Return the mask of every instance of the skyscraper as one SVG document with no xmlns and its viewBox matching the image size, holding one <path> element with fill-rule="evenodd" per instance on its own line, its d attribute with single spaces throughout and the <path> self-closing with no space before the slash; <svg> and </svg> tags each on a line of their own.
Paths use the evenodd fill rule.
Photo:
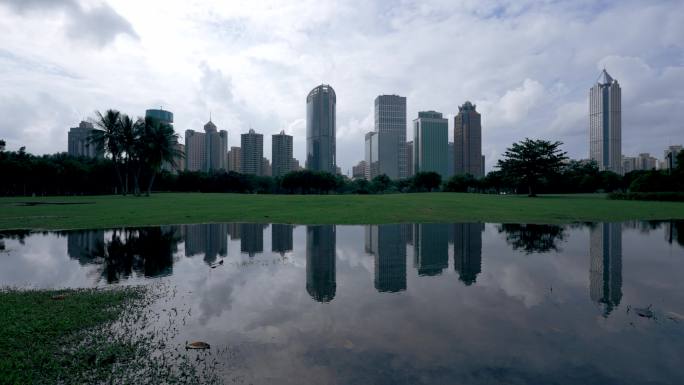
<svg viewBox="0 0 684 385">
<path fill-rule="evenodd" d="M 293 137 L 290 135 L 286 135 L 284 131 L 282 131 L 278 134 L 272 135 L 272 176 L 276 177 L 278 176 L 282 176 L 293 170 L 292 164 L 293 154 Z"/>
<path fill-rule="evenodd" d="M 622 296 L 622 227 L 621 223 L 600 223 L 595 225 L 590 231 L 590 298 L 594 301 L 601 304 L 605 307 L 604 314 L 608 315 L 620 303 Z"/>
<path fill-rule="evenodd" d="M 670 170 L 676 168 L 678 164 L 677 161 L 678 154 L 682 151 L 683 148 L 682 145 L 670 145 L 664 152 L 664 157 L 665 165 L 664 169 Z"/>
<path fill-rule="evenodd" d="M 590 158 L 596 161 L 600 169 L 620 173 L 622 164 L 621 141 L 621 89 L 617 81 L 610 76 L 604 68 L 596 85 L 590 88 L 589 97 L 589 114 Z"/>
<path fill-rule="evenodd" d="M 245 174 L 262 175 L 263 171 L 263 135 L 255 133 L 255 131 L 251 128 L 247 134 L 241 134 L 241 172 Z"/>
<path fill-rule="evenodd" d="M 414 168 L 413 141 L 408 141 L 406 144 L 405 149 L 407 161 L 407 172 L 406 177 L 410 177 L 414 175 L 415 171 Z"/>
<path fill-rule="evenodd" d="M 448 138 L 448 121 L 442 117 L 442 113 L 431 111 L 418 112 L 418 118 L 413 121 L 414 125 L 413 154 L 414 163 L 413 166 L 415 172 L 426 172 L 430 171 L 435 172 L 441 175 L 444 180 L 447 176 Z"/>
<path fill-rule="evenodd" d="M 459 106 L 459 112 L 454 119 L 454 174 L 470 174 L 477 178 L 483 177 L 482 150 L 481 116 L 476 110 L 476 106 L 467 100 L 462 106 Z"/>
<path fill-rule="evenodd" d="M 375 102 L 374 124 L 378 142 L 377 147 L 378 175 L 384 174 L 393 179 L 401 178 L 406 176 L 406 154 L 405 150 L 406 136 L 406 97 L 394 95 L 381 95 L 376 97 Z"/>
<path fill-rule="evenodd" d="M 336 234 L 334 225 L 314 225 L 307 226 L 306 233 L 306 290 L 313 299 L 319 302 L 329 302 L 334 299 L 336 292 Z"/>
<path fill-rule="evenodd" d="M 233 146 L 228 153 L 228 171 L 241 172 L 241 148 L 239 147 Z"/>
<path fill-rule="evenodd" d="M 368 132 L 365 136 L 365 162 L 367 166 L 366 170 L 366 174 L 365 178 L 368 180 L 372 180 L 374 178 L 379 175 L 378 148 L 378 132 Z"/>
<path fill-rule="evenodd" d="M 186 130 L 185 137 L 185 148 L 186 154 L 185 163 L 187 171 L 201 171 L 208 172 L 220 170 L 228 170 L 227 161 L 228 133 L 224 130 L 217 130 L 217 126 L 210 120 L 204 126 L 204 133 L 199 132 L 192 130 Z"/>
<path fill-rule="evenodd" d="M 228 135 L 227 131 L 223 130 L 218 131 L 216 126 L 210 119 L 204 126 L 205 133 L 206 163 L 203 170 L 209 172 L 211 171 L 222 170 L 227 170 L 227 163 Z"/>
<path fill-rule="evenodd" d="M 313 89 L 308 95 L 306 100 L 307 104 L 307 151 L 306 168 L 310 170 L 327 172 L 335 174 L 336 170 L 336 94 L 332 87 L 328 85 L 320 85 Z"/>
<path fill-rule="evenodd" d="M 96 130 L 91 122 L 81 121 L 78 127 L 71 127 L 68 133 L 68 155 L 76 157 L 86 157 L 95 158 L 103 152 L 97 150 L 97 145 L 91 142 L 91 137 Z"/>
</svg>

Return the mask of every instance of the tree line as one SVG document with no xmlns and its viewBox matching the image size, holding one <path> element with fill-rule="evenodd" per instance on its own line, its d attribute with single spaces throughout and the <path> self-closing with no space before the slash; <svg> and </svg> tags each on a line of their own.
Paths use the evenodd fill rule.
<svg viewBox="0 0 684 385">
<path fill-rule="evenodd" d="M 158 191 L 254 193 L 267 194 L 367 194 L 425 192 L 429 191 L 525 194 L 532 196 L 542 193 L 645 192 L 684 192 L 684 151 L 678 155 L 678 167 L 671 171 L 634 171 L 623 176 L 609 171 L 601 171 L 595 162 L 582 162 L 568 160 L 560 142 L 526 139 L 508 148 L 494 171 L 479 179 L 467 174 L 453 176 L 445 181 L 435 172 L 420 172 L 409 178 L 393 180 L 385 175 L 378 176 L 369 181 L 364 179 L 352 180 L 345 176 L 306 170 L 292 172 L 282 177 L 257 176 L 223 171 L 209 173 L 184 171 L 176 173 L 161 170 L 163 162 L 171 163 L 182 156 L 175 148 L 177 138 L 170 126 L 153 119 L 139 119 L 135 121 L 111 109 L 104 114 L 97 114 L 96 125 L 98 129 L 92 141 L 108 155 L 102 159 L 77 158 L 62 154 L 37 156 L 26 153 L 24 149 L 0 152 L 0 195 L 76 195 L 99 194 L 141 194 L 140 186 L 144 183 L 147 195 L 154 189 Z"/>
</svg>

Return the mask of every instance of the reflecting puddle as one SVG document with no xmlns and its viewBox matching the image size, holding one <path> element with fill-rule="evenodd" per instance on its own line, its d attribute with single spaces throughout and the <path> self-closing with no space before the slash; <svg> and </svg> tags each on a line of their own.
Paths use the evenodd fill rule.
<svg viewBox="0 0 684 385">
<path fill-rule="evenodd" d="M 679 383 L 684 374 L 680 361 L 684 336 L 684 222 L 633 222 L 562 225 L 483 224 L 479 223 L 354 226 L 301 226 L 228 223 L 67 232 L 0 232 L 0 285 L 26 287 L 81 287 L 162 282 L 176 289 L 174 300 L 189 310 L 175 342 L 200 339 L 211 343 L 226 380 L 247 383 L 375 383 L 379 384 L 452 383 L 474 384 L 507 383 L 554 383 L 601 384 Z M 653 318 L 641 316 L 635 309 L 651 306 Z"/>
</svg>

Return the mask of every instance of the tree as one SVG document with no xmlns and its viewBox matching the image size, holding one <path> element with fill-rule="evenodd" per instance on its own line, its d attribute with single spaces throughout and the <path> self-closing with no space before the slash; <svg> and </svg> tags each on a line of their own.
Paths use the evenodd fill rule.
<svg viewBox="0 0 684 385">
<path fill-rule="evenodd" d="M 382 174 L 375 177 L 371 182 L 371 191 L 377 193 L 381 193 L 385 192 L 391 188 L 392 182 L 390 178 L 386 174 Z"/>
<path fill-rule="evenodd" d="M 412 189 L 415 191 L 422 192 L 426 191 L 430 192 L 434 190 L 438 189 L 441 184 L 441 175 L 435 172 L 418 172 L 413 176 L 412 181 Z"/>
<path fill-rule="evenodd" d="M 125 195 L 127 193 L 122 179 L 119 162 L 123 151 L 122 144 L 122 137 L 120 119 L 120 112 L 109 108 L 104 115 L 97 111 L 95 112 L 96 116 L 94 120 L 94 124 L 97 128 L 90 138 L 91 143 L 95 144 L 99 152 L 103 151 L 111 156 L 114 166 L 115 172 L 121 188 L 121 192 Z"/>
<path fill-rule="evenodd" d="M 497 166 L 507 178 L 520 183 L 526 186 L 528 191 L 528 196 L 532 197 L 536 197 L 536 189 L 542 178 L 547 178 L 559 172 L 563 165 L 563 161 L 567 158 L 566 153 L 560 150 L 562 143 L 558 141 L 554 142 L 542 140 L 534 140 L 527 138 L 519 143 L 515 143 L 503 153 L 503 158 L 498 161 Z"/>
<path fill-rule="evenodd" d="M 450 178 L 445 184 L 443 190 L 449 192 L 468 192 L 469 188 L 473 187 L 474 188 L 478 186 L 478 182 L 472 174 L 458 174 Z"/>
<path fill-rule="evenodd" d="M 177 147 L 178 136 L 174 131 L 172 126 L 154 118 L 147 117 L 137 125 L 138 137 L 135 148 L 136 157 L 139 164 L 138 170 L 136 178 L 139 178 L 142 170 L 146 168 L 149 173 L 149 176 L 146 195 L 150 195 L 155 178 L 157 174 L 161 169 L 162 164 L 165 162 L 175 165 L 175 158 L 185 156 Z"/>
</svg>

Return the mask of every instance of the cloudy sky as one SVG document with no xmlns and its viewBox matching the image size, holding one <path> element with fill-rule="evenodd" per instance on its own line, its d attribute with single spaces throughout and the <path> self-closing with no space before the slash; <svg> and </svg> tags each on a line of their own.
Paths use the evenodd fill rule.
<svg viewBox="0 0 684 385">
<path fill-rule="evenodd" d="M 585 158 L 588 152 L 588 90 L 605 66 L 623 88 L 623 154 L 650 152 L 661 158 L 664 147 L 684 141 L 684 1 L 503 0 L 357 1 L 169 1 L 0 0 L 0 135 L 12 151 L 24 145 L 29 152 L 41 154 L 67 150 L 67 130 L 96 111 L 114 108 L 139 117 L 148 108 L 162 107 L 174 112 L 176 129 L 182 135 L 186 129 L 201 130 L 210 113 L 218 127 L 229 131 L 229 145 L 239 145 L 239 134 L 252 128 L 268 136 L 281 130 L 295 136 L 295 156 L 303 162 L 305 146 L 305 97 L 319 83 L 331 84 L 337 93 L 337 158 L 344 172 L 363 157 L 363 134 L 373 128 L 373 99 L 381 93 L 407 96 L 409 122 L 422 110 L 433 109 L 452 117 L 462 103 L 471 99 L 483 115 L 483 148 L 489 168 L 506 146 L 525 137 L 561 140 L 572 157 Z M 270 139 L 265 139 L 265 154 L 270 157 Z"/>
</svg>

